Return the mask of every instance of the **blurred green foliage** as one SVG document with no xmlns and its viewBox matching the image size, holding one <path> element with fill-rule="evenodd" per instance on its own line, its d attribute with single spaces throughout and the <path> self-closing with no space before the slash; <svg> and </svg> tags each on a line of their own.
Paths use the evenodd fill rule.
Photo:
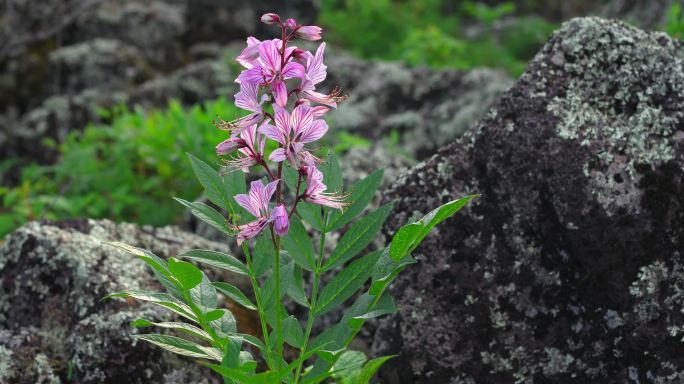
<svg viewBox="0 0 684 384">
<path fill-rule="evenodd" d="M 516 11 L 514 2 L 507 2 L 494 6 L 472 1 L 454 2 L 443 0 L 404 1 L 397 0 L 323 0 L 319 22 L 329 30 L 328 39 L 350 50 L 357 55 L 364 58 L 394 60 L 402 60 L 413 66 L 447 67 L 466 69 L 482 66 L 502 68 L 514 75 L 520 75 L 526 64 L 557 26 L 535 17 L 521 15 L 514 18 L 505 18 Z"/>
<path fill-rule="evenodd" d="M 227 120 L 235 118 L 240 113 L 232 103 L 223 98 L 186 109 L 177 102 L 171 102 L 166 110 L 147 112 L 120 107 L 111 112 L 111 125 L 90 125 L 83 132 L 72 132 L 63 143 L 57 146 L 61 156 L 58 162 L 50 166 L 33 165 L 22 170 L 21 184 L 12 188 L 0 188 L 0 237 L 28 220 L 35 219 L 60 219 L 81 217 L 102 218 L 146 224 L 163 225 L 175 222 L 184 211 L 183 207 L 172 200 L 170 196 L 182 196 L 188 198 L 201 195 L 201 187 L 195 182 L 191 166 L 185 155 L 189 151 L 210 164 L 218 161 L 210 149 L 226 137 L 226 133 L 213 128 L 212 121 L 218 116 Z"/>
<path fill-rule="evenodd" d="M 664 29 L 670 36 L 680 39 L 684 38 L 684 14 L 682 11 L 682 6 L 678 3 L 674 3 L 669 9 L 666 18 Z"/>
</svg>

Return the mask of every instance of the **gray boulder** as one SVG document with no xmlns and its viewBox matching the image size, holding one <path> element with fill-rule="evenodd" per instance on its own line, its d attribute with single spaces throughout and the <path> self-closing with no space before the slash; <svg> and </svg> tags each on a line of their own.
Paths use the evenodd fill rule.
<svg viewBox="0 0 684 384">
<path fill-rule="evenodd" d="M 373 346 L 374 354 L 400 354 L 382 370 L 383 381 L 399 383 L 684 383 L 683 337 L 684 235 L 684 68 L 682 44 L 661 33 L 647 33 L 622 23 L 595 18 L 579 18 L 565 23 L 533 60 L 522 77 L 496 103 L 481 122 L 462 139 L 441 149 L 438 154 L 404 174 L 387 192 L 384 199 L 397 201 L 387 232 L 392 232 L 417 212 L 425 212 L 446 201 L 469 194 L 482 193 L 480 198 L 429 236 L 415 254 L 420 263 L 407 269 L 392 287 L 400 312 L 380 325 Z"/>
<path fill-rule="evenodd" d="M 490 105 L 512 84 L 512 80 L 502 71 L 483 69 L 469 71 L 449 70 L 435 70 L 427 68 L 411 68 L 399 63 L 358 60 L 332 51 L 327 62 L 329 75 L 326 84 L 339 86 L 350 97 L 339 110 L 330 115 L 333 128 L 346 131 L 375 140 L 389 138 L 393 131 L 400 137 L 394 144 L 412 156 L 421 159 L 433 154 L 436 149 L 463 134 L 473 122 L 484 116 Z"/>
<path fill-rule="evenodd" d="M 117 300 L 101 300 L 106 294 L 123 289 L 160 290 L 147 267 L 139 260 L 105 243 L 109 241 L 119 241 L 149 249 L 162 257 L 174 255 L 191 248 L 222 249 L 222 245 L 179 230 L 174 227 L 155 228 L 93 220 L 81 220 L 68 222 L 50 223 L 31 222 L 8 236 L 0 249 L 0 383 L 219 383 L 211 373 L 188 359 L 181 358 L 145 343 L 136 342 L 131 337 L 136 331 L 129 323 L 139 317 L 161 320 L 170 318 L 168 312 L 147 304 Z"/>
</svg>

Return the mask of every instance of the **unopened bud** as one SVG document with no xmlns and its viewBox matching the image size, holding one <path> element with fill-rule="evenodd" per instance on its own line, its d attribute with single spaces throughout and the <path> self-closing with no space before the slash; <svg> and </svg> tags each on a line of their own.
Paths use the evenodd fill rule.
<svg viewBox="0 0 684 384">
<path fill-rule="evenodd" d="M 261 21 L 264 23 L 269 25 L 272 24 L 278 23 L 280 22 L 280 18 L 278 14 L 274 13 L 267 13 L 263 15 L 262 14 Z"/>
</svg>

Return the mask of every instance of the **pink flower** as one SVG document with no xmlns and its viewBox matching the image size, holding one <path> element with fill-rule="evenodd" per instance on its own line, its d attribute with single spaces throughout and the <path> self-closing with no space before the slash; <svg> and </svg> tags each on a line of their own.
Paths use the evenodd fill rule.
<svg viewBox="0 0 684 384">
<path fill-rule="evenodd" d="M 313 41 L 320 40 L 321 36 L 322 28 L 315 26 L 301 26 L 295 30 L 295 36 L 303 39 Z"/>
<path fill-rule="evenodd" d="M 282 60 L 280 49 L 283 43 L 280 39 L 275 39 L 262 42 L 258 44 L 258 58 L 252 61 L 253 53 L 249 52 L 242 59 L 250 68 L 241 72 L 236 81 L 241 84 L 248 83 L 271 87 L 271 91 L 277 104 L 283 107 L 287 104 L 288 93 L 285 80 L 297 77 L 302 77 L 304 74 L 304 69 L 302 65 L 296 62 L 292 61 L 291 55 L 295 48 L 293 47 L 286 49 L 284 52 L 286 60 Z"/>
<path fill-rule="evenodd" d="M 235 104 L 237 107 L 253 112 L 248 115 L 229 122 L 223 121 L 215 125 L 220 129 L 230 131 L 233 133 L 239 133 L 248 127 L 261 122 L 265 115 L 262 104 L 269 99 L 267 95 L 263 95 L 261 101 L 258 100 L 259 88 L 258 84 L 246 83 L 240 85 L 240 91 L 234 95 L 235 99 Z"/>
<path fill-rule="evenodd" d="M 238 233 L 237 237 L 238 245 L 244 241 L 255 237 L 261 233 L 270 222 L 274 220 L 273 215 L 270 214 L 270 209 L 269 204 L 272 197 L 276 190 L 279 180 L 274 181 L 264 186 L 260 180 L 251 182 L 249 194 L 239 194 L 235 196 L 236 202 L 254 216 L 257 219 L 243 225 L 237 226 Z"/>
<path fill-rule="evenodd" d="M 284 206 L 281 204 L 276 206 L 273 210 L 271 217 L 274 223 L 274 229 L 277 235 L 282 237 L 288 233 L 289 227 L 289 217 L 287 211 Z"/>
<path fill-rule="evenodd" d="M 319 140 L 328 130 L 327 124 L 324 120 L 314 119 L 314 110 L 306 104 L 299 104 L 294 109 L 291 115 L 284 109 L 274 104 L 275 116 L 275 126 L 266 123 L 261 125 L 260 130 L 265 136 L 276 141 L 283 146 L 277 149 L 272 152 L 269 158 L 271 161 L 280 162 L 287 160 L 294 166 L 298 166 L 297 161 L 302 161 L 307 164 L 312 164 L 317 160 L 314 156 L 304 148 L 305 144 Z"/>
<path fill-rule="evenodd" d="M 267 13 L 261 16 L 261 21 L 266 24 L 270 25 L 271 24 L 279 23 L 280 22 L 280 18 L 278 14 L 274 13 Z"/>
<path fill-rule="evenodd" d="M 304 61 L 305 69 L 300 88 L 300 93 L 303 97 L 308 99 L 313 102 L 323 104 L 333 108 L 337 108 L 337 103 L 346 100 L 346 96 L 341 95 L 340 91 L 336 88 L 328 95 L 321 93 L 315 91 L 315 86 L 325 80 L 327 76 L 327 66 L 323 64 L 323 60 L 326 44 L 322 43 L 318 48 L 315 55 L 307 51 L 302 54 Z"/>
<path fill-rule="evenodd" d="M 249 167 L 260 164 L 263 160 L 263 155 L 265 144 L 265 138 L 257 132 L 257 125 L 255 124 L 246 129 L 237 136 L 234 136 L 217 145 L 217 154 L 224 155 L 237 150 L 239 155 L 226 161 L 226 165 L 231 171 L 239 169 L 245 172 L 249 172 Z"/>
<path fill-rule="evenodd" d="M 326 193 L 327 186 L 323 182 L 323 175 L 315 166 L 309 165 L 301 167 L 301 172 L 306 175 L 307 187 L 303 195 L 303 199 L 308 202 L 341 210 L 348 205 L 344 202 L 345 197 L 335 193 Z"/>
</svg>

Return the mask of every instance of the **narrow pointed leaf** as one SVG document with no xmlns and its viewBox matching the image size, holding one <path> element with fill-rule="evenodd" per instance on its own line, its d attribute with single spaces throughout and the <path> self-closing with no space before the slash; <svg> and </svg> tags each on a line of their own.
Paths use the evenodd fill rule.
<svg viewBox="0 0 684 384">
<path fill-rule="evenodd" d="M 301 267 L 309 271 L 314 271 L 314 248 L 310 237 L 304 225 L 295 217 L 290 217 L 290 225 L 288 235 L 282 238 L 282 243 L 284 248 L 297 264 Z"/>
<path fill-rule="evenodd" d="M 216 311 L 222 311 L 223 315 L 216 320 L 210 321 L 209 325 L 220 335 L 218 336 L 224 337 L 230 334 L 234 334 L 237 330 L 237 326 L 236 321 L 232 313 L 226 309 L 219 309 Z"/>
<path fill-rule="evenodd" d="M 141 334 L 132 336 L 137 339 L 143 340 L 156 345 L 171 352 L 182 355 L 198 358 L 213 359 L 204 347 L 190 341 L 173 336 L 157 334 Z"/>
<path fill-rule="evenodd" d="M 227 226 L 225 217 L 213 208 L 205 204 L 197 202 L 191 202 L 178 198 L 173 198 L 183 205 L 190 209 L 191 213 L 198 218 L 222 232 L 229 235 L 234 235 L 234 232 Z"/>
<path fill-rule="evenodd" d="M 179 322 L 153 322 L 143 319 L 138 319 L 130 323 L 135 327 L 145 327 L 156 326 L 161 328 L 172 329 L 187 333 L 205 340 L 211 342 L 212 340 L 211 336 L 203 330 L 197 327 L 190 324 Z"/>
<path fill-rule="evenodd" d="M 244 275 L 249 275 L 247 267 L 239 260 L 233 256 L 221 252 L 209 250 L 196 249 L 188 251 L 179 256 L 180 257 L 200 262 L 205 264 L 232 272 Z"/>
<path fill-rule="evenodd" d="M 392 208 L 392 204 L 386 204 L 375 211 L 367 215 L 357 222 L 346 232 L 338 243 L 337 247 L 323 267 L 323 272 L 336 267 L 346 262 L 363 250 L 374 238 L 389 214 Z"/>
<path fill-rule="evenodd" d="M 320 315 L 334 308 L 352 296 L 365 282 L 371 275 L 374 266 L 382 254 L 382 251 L 376 251 L 357 260 L 352 263 L 333 278 L 323 289 L 316 305 L 315 314 Z"/>
<path fill-rule="evenodd" d="M 190 290 L 190 296 L 193 302 L 197 304 L 206 309 L 213 309 L 217 307 L 218 303 L 216 291 L 209 280 L 203 273 L 201 282 Z"/>
<path fill-rule="evenodd" d="M 359 214 L 360 214 L 373 198 L 383 179 L 384 170 L 377 170 L 363 179 L 354 184 L 351 188 L 351 194 L 348 199 L 348 203 L 352 204 L 341 213 L 338 211 L 331 211 L 331 217 L 325 232 L 335 231 L 340 228 L 355 218 Z"/>
<path fill-rule="evenodd" d="M 298 320 L 293 316 L 288 316 L 282 323 L 284 340 L 290 345 L 296 348 L 301 348 L 303 344 L 304 340 L 304 332 Z"/>
<path fill-rule="evenodd" d="M 199 269 L 190 263 L 173 258 L 169 258 L 169 270 L 171 274 L 179 283 L 184 290 L 190 290 L 202 282 L 203 274 Z"/>
<path fill-rule="evenodd" d="M 249 300 L 245 294 L 241 292 L 238 288 L 230 284 L 222 282 L 213 282 L 212 284 L 217 290 L 225 295 L 234 301 L 247 309 L 256 310 L 256 306 Z"/>
<path fill-rule="evenodd" d="M 227 211 L 233 211 L 232 196 L 227 196 L 223 180 L 215 169 L 201 160 L 189 153 L 186 153 L 190 160 L 193 170 L 197 178 L 203 187 L 205 196 L 213 203 Z"/>
<path fill-rule="evenodd" d="M 256 277 L 262 276 L 264 274 L 273 267 L 274 253 L 275 252 L 272 241 L 269 236 L 263 235 L 257 239 L 253 252 L 251 253 L 252 257 L 252 265 L 253 271 Z"/>
<path fill-rule="evenodd" d="M 196 317 L 188 306 L 172 296 L 166 293 L 152 292 L 137 290 L 124 290 L 126 291 L 113 292 L 104 298 L 133 298 L 139 300 L 150 302 L 168 309 L 192 321 L 198 322 L 197 321 Z"/>
</svg>

